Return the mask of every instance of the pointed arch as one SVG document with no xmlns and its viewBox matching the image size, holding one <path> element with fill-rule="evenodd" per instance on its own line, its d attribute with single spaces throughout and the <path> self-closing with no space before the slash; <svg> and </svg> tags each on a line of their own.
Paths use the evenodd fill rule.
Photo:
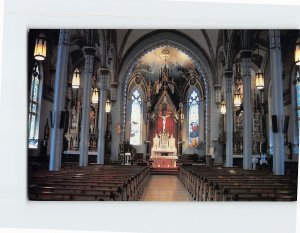
<svg viewBox="0 0 300 233">
<path fill-rule="evenodd" d="M 211 123 L 211 87 L 213 84 L 213 73 L 210 66 L 209 62 L 199 47 L 192 42 L 189 38 L 184 37 L 181 35 L 174 32 L 163 32 L 159 31 L 154 34 L 137 42 L 133 48 L 125 57 L 120 68 L 119 76 L 121 81 L 121 92 L 122 100 L 120 104 L 121 110 L 121 114 L 120 119 L 123 132 L 120 136 L 120 140 L 124 140 L 126 138 L 127 126 L 126 121 L 127 103 L 127 90 L 129 83 L 130 79 L 132 76 L 133 69 L 141 57 L 150 51 L 163 46 L 168 46 L 176 48 L 182 51 L 190 57 L 194 62 L 200 77 L 203 83 L 205 92 L 205 97 L 203 104 L 205 109 L 204 124 L 204 133 L 206 142 L 205 143 L 205 149 L 208 154 L 208 149 L 211 144 Z"/>
</svg>

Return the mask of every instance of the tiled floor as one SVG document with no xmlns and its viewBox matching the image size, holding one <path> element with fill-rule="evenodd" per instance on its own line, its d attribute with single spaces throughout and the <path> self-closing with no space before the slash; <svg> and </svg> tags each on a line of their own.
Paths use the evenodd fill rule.
<svg viewBox="0 0 300 233">
<path fill-rule="evenodd" d="M 148 183 L 140 200 L 141 201 L 192 201 L 192 198 L 177 176 L 169 175 L 152 175 Z"/>
</svg>

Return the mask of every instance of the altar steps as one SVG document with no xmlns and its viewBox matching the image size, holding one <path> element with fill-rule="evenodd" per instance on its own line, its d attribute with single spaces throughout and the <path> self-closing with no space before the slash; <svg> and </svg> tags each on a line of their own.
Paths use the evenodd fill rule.
<svg viewBox="0 0 300 233">
<path fill-rule="evenodd" d="M 179 175 L 180 168 L 178 167 L 174 168 L 151 168 L 150 170 L 150 174 L 153 175 Z"/>
</svg>

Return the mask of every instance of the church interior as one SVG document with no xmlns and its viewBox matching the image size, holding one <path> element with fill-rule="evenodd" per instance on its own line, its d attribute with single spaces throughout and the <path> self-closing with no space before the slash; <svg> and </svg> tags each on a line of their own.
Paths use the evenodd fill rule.
<svg viewBox="0 0 300 233">
<path fill-rule="evenodd" d="M 28 160 L 28 200 L 57 201 L 249 201 L 297 201 L 300 107 L 300 30 L 222 30 L 186 29 L 182 30 L 124 29 L 30 29 L 28 33 L 28 116 L 27 120 L 28 130 L 27 138 Z"/>
</svg>

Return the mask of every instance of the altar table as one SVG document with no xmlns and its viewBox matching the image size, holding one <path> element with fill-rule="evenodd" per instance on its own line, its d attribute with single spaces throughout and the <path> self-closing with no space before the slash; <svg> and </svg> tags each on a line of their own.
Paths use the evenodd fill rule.
<svg viewBox="0 0 300 233">
<path fill-rule="evenodd" d="M 176 160 L 179 158 L 176 156 L 152 156 L 149 158 L 153 160 L 152 167 L 155 168 L 176 168 Z"/>
</svg>

